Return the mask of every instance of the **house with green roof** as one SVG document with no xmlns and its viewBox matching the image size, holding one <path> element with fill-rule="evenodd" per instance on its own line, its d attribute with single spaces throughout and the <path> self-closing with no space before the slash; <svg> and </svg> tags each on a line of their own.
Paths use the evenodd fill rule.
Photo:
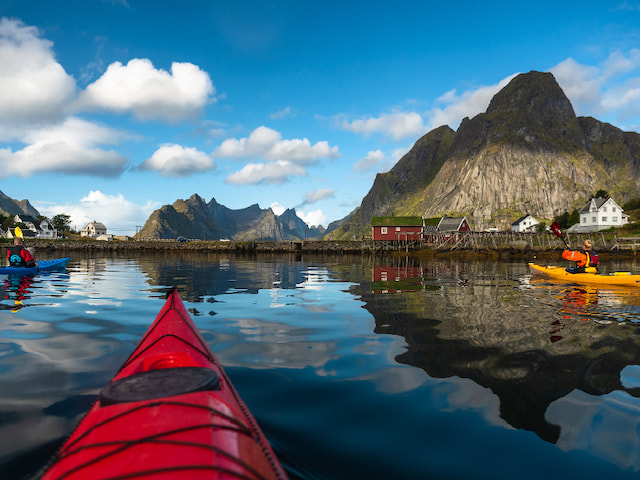
<svg viewBox="0 0 640 480">
<path fill-rule="evenodd" d="M 430 238 L 438 232 L 470 232 L 471 229 L 466 217 L 449 217 L 446 215 L 440 218 L 428 218 L 405 216 L 373 217 L 371 221 L 372 229 L 372 237 L 374 241 L 413 241 L 424 240 L 428 237 Z"/>
</svg>

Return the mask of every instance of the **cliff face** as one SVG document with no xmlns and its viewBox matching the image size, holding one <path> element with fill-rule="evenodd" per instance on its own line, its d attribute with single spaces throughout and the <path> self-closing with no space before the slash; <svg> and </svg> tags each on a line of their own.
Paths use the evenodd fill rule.
<svg viewBox="0 0 640 480">
<path fill-rule="evenodd" d="M 171 239 L 181 236 L 209 240 L 229 239 L 251 241 L 256 239 L 279 241 L 312 238 L 319 236 L 322 232 L 314 228 L 308 228 L 292 209 L 286 211 L 280 216 L 275 215 L 271 209 L 262 209 L 256 204 L 243 209 L 234 210 L 220 204 L 213 198 L 208 204 L 199 196 L 194 194 L 187 200 L 178 200 L 171 205 L 166 205 L 153 212 L 136 238 Z"/>
<path fill-rule="evenodd" d="M 11 198 L 0 191 L 0 213 L 7 216 L 20 215 L 26 215 L 36 217 L 41 214 L 30 204 L 28 200 L 23 200 L 19 201 Z"/>
<path fill-rule="evenodd" d="M 340 227 L 330 234 L 331 238 L 348 238 L 369 233 L 371 216 L 396 215 L 412 215 L 430 217 L 445 215 L 466 215 L 476 230 L 492 227 L 507 228 L 512 221 L 527 213 L 539 218 L 551 219 L 556 215 L 583 205 L 594 192 L 604 188 L 620 203 L 638 194 L 640 190 L 640 134 L 627 132 L 589 117 L 576 117 L 570 102 L 550 73 L 531 72 L 516 77 L 492 99 L 486 112 L 471 119 L 465 118 L 455 133 L 447 127 L 440 127 L 421 138 L 414 146 L 388 173 L 379 175 L 360 205 Z"/>
</svg>

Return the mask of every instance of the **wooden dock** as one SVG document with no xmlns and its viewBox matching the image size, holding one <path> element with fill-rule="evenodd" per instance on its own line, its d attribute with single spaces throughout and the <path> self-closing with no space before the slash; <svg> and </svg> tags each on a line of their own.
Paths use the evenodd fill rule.
<svg viewBox="0 0 640 480">
<path fill-rule="evenodd" d="M 401 239 L 393 242 L 386 242 L 386 246 L 378 245 L 378 248 L 401 250 L 429 250 L 448 251 L 462 249 L 491 249 L 498 250 L 507 248 L 519 249 L 553 250 L 566 248 L 563 240 L 549 232 L 534 233 L 512 232 L 430 232 L 424 239 L 417 241 L 406 241 Z M 574 249 L 579 249 L 587 238 L 591 241 L 595 250 L 640 250 L 640 237 L 618 237 L 614 232 L 592 232 L 582 233 L 564 234 L 564 240 Z"/>
</svg>

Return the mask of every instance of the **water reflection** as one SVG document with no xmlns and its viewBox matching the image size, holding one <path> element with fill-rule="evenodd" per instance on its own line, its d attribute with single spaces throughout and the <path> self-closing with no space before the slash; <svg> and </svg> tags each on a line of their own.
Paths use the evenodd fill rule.
<svg viewBox="0 0 640 480">
<path fill-rule="evenodd" d="M 166 254 L 74 258 L 67 272 L 58 277 L 35 277 L 29 285 L 4 284 L 4 303 L 10 310 L 19 294 L 24 306 L 62 308 L 24 308 L 16 313 L 0 310 L 0 475 L 3 479 L 2 458 L 27 459 L 59 441 L 125 358 L 157 312 L 166 286 L 178 286 L 192 316 L 255 414 L 273 439 L 299 463 L 313 466 L 306 478 L 418 478 L 446 476 L 463 479 L 480 470 L 487 479 L 500 467 L 503 474 L 524 475 L 520 462 L 552 456 L 564 466 L 552 478 L 564 478 L 597 464 L 599 471 L 637 470 L 639 397 L 640 366 L 640 291 L 539 282 L 529 276 L 526 263 L 467 261 L 443 258 L 371 258 L 360 256 L 319 257 L 292 255 L 250 257 L 228 254 Z M 518 466 L 496 467 L 505 456 Z M 631 265 L 615 265 L 610 269 L 638 271 Z M 460 456 L 473 459 L 467 467 L 458 466 Z M 582 457 L 562 456 L 564 451 L 579 451 Z M 343 455 L 333 468 L 325 460 Z M 533 466 L 528 479 L 544 470 Z"/>
<path fill-rule="evenodd" d="M 285 291 L 299 289 L 327 288 L 331 281 L 352 281 L 359 285 L 352 293 L 360 298 L 375 321 L 374 333 L 402 337 L 407 344 L 393 356 L 396 362 L 421 369 L 434 379 L 466 378 L 497 396 L 499 416 L 511 426 L 532 431 L 548 442 L 559 443 L 563 426 L 546 415 L 551 404 L 577 390 L 589 395 L 604 396 L 621 389 L 620 372 L 626 365 L 640 363 L 640 347 L 635 324 L 640 318 L 640 293 L 634 290 L 557 285 L 532 281 L 525 264 L 462 262 L 450 259 L 420 260 L 405 257 L 386 260 L 356 258 L 329 264 L 325 269 L 318 269 L 313 260 L 280 256 L 256 264 L 234 256 L 210 258 L 179 256 L 144 264 L 141 269 L 157 284 L 176 284 L 189 300 L 204 307 L 191 309 L 194 315 L 215 316 L 217 298 L 224 297 L 225 309 L 238 312 L 231 320 L 247 341 L 223 340 L 234 346 L 224 351 L 225 359 L 234 365 L 258 356 L 263 367 L 281 365 L 284 358 L 289 366 L 313 366 L 319 374 L 328 375 L 326 365 L 339 356 L 340 347 L 337 342 L 319 342 L 318 321 L 289 317 L 285 306 L 295 305 L 308 311 L 328 314 L 321 321 L 337 314 L 326 301 L 314 302 Z M 267 302 L 269 308 L 284 310 L 266 323 L 255 316 Z M 269 291 L 269 299 L 259 298 L 248 304 L 244 298 L 234 302 L 230 294 L 258 294 Z M 312 333 L 318 338 L 312 342 L 307 339 Z"/>
<path fill-rule="evenodd" d="M 395 358 L 398 362 L 423 369 L 431 378 L 468 378 L 492 391 L 499 399 L 500 416 L 512 426 L 533 431 L 546 441 L 557 443 L 561 437 L 562 424 L 545 415 L 550 405 L 577 389 L 590 395 L 605 395 L 621 389 L 620 372 L 626 365 L 640 362 L 640 341 L 635 323 L 640 320 L 640 292 L 636 290 L 619 290 L 532 284 L 525 275 L 496 274 L 486 270 L 484 264 L 467 264 L 470 270 L 456 280 L 438 273 L 449 270 L 446 260 L 422 266 L 424 278 L 438 278 L 441 289 L 400 296 L 377 296 L 376 277 L 372 276 L 372 285 L 363 285 L 361 289 L 366 308 L 376 319 L 376 332 L 402 336 L 407 342 L 406 351 Z"/>
</svg>

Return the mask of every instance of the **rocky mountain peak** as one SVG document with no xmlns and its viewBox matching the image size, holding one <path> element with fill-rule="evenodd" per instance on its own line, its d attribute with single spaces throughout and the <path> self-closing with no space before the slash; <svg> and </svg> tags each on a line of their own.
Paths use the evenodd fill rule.
<svg viewBox="0 0 640 480">
<path fill-rule="evenodd" d="M 489 115 L 499 113 L 514 115 L 518 117 L 527 117 L 538 123 L 548 121 L 569 123 L 575 120 L 576 116 L 571 103 L 551 73 L 531 71 L 525 74 L 518 75 L 493 97 L 486 111 Z"/>
<path fill-rule="evenodd" d="M 171 205 L 166 205 L 153 212 L 142 229 L 136 236 L 140 238 L 163 238 L 168 239 L 180 236 L 210 240 L 225 238 L 244 241 L 260 239 L 267 240 L 296 240 L 319 237 L 325 230 L 309 227 L 297 215 L 295 209 L 288 209 L 280 216 L 276 216 L 271 208 L 261 209 L 257 203 L 241 209 L 231 209 L 219 203 L 213 198 L 207 203 L 198 194 L 193 194 L 188 200 L 177 200 Z"/>
<path fill-rule="evenodd" d="M 452 153 L 467 154 L 476 154 L 489 145 L 506 145 L 512 148 L 522 148 L 533 151 L 544 152 L 576 151 L 585 149 L 585 137 L 571 104 L 551 73 L 529 72 L 515 77 L 493 97 L 486 112 L 478 115 L 472 119 L 465 118 L 458 129 Z"/>
</svg>

